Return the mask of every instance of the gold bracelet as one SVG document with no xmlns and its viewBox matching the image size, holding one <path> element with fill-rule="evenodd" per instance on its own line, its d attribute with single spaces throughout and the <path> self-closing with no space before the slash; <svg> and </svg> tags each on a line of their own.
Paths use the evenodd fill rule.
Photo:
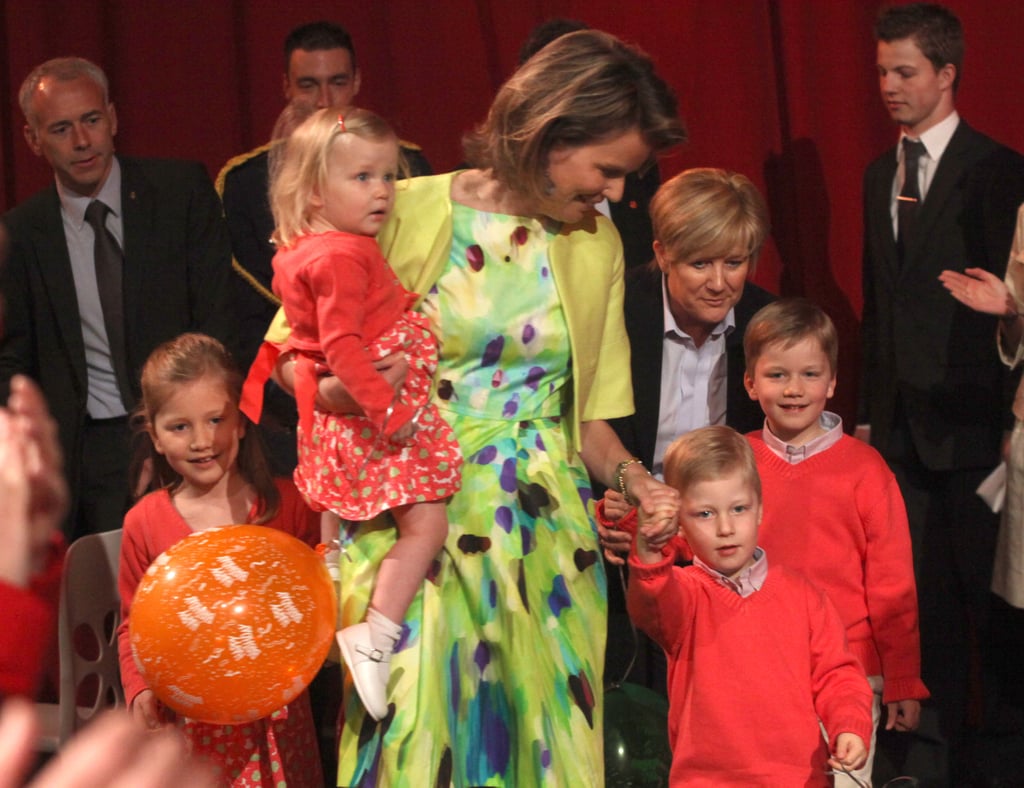
<svg viewBox="0 0 1024 788">
<path fill-rule="evenodd" d="M 634 464 L 639 464 L 643 467 L 642 460 L 636 457 L 632 457 L 619 463 L 616 467 L 616 471 L 615 476 L 618 488 L 624 499 L 631 505 L 635 506 L 637 502 L 633 499 L 627 491 L 625 482 L 624 473 L 627 468 Z"/>
</svg>

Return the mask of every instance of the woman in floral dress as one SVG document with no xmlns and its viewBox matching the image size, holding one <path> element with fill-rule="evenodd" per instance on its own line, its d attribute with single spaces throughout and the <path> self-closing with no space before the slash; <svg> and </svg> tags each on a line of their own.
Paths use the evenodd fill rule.
<svg viewBox="0 0 1024 788">
<path fill-rule="evenodd" d="M 422 296 L 419 303 L 441 345 L 434 400 L 455 431 L 465 458 L 461 490 L 448 503 L 449 538 L 406 618 L 405 632 L 392 658 L 388 716 L 377 724 L 346 687 L 338 785 L 423 786 L 603 786 L 603 670 L 606 623 L 606 591 L 587 470 L 607 485 L 621 488 L 651 512 L 672 507 L 676 494 L 653 479 L 626 451 L 604 420 L 632 412 L 629 347 L 622 319 L 622 246 L 612 223 L 594 209 L 600 200 L 621 198 L 624 175 L 652 163 L 654 154 L 685 139 L 673 96 L 646 56 L 595 30 L 560 37 L 523 66 L 497 94 L 486 121 L 466 141 L 467 158 L 480 168 L 400 183 L 394 213 L 377 240 L 403 285 Z M 395 539 L 390 524 L 363 523 L 352 529 L 341 564 L 343 619 L 363 617 L 378 563 Z M 330 400 L 338 394 L 334 382 L 325 380 L 320 390 Z"/>
</svg>

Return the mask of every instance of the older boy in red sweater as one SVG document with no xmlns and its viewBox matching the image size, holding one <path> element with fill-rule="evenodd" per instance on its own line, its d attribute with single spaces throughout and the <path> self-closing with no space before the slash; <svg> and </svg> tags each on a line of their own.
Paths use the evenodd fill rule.
<svg viewBox="0 0 1024 788">
<path fill-rule="evenodd" d="M 689 788 L 764 785 L 797 786 L 829 786 L 828 767 L 840 771 L 858 768 L 865 761 L 871 730 L 871 694 L 861 667 L 847 648 L 839 616 L 823 592 L 795 572 L 768 562 L 766 552 L 757 546 L 761 507 L 760 484 L 752 451 L 744 438 L 728 427 L 714 426 L 695 430 L 674 441 L 664 456 L 665 481 L 681 493 L 677 522 L 695 557 L 692 567 L 674 566 L 675 549 L 658 547 L 668 538 L 641 514 L 630 565 L 631 577 L 627 597 L 628 609 L 636 624 L 664 648 L 668 659 L 669 733 L 673 754 L 670 784 Z"/>
<path fill-rule="evenodd" d="M 893 474 L 875 449 L 843 433 L 840 417 L 824 409 L 835 388 L 838 341 L 834 324 L 822 310 L 803 298 L 782 299 L 758 311 L 745 332 L 746 384 L 750 397 L 759 402 L 766 415 L 765 428 L 747 436 L 753 448 L 762 482 L 765 512 L 760 542 L 777 562 L 801 572 L 827 592 L 845 625 L 848 644 L 864 667 L 875 694 L 872 717 L 877 728 L 883 701 L 887 707 L 886 729 L 908 731 L 917 728 L 921 700 L 929 696 L 921 680 L 917 598 L 905 505 Z M 836 785 L 870 785 L 871 759 L 855 775 L 861 783 L 836 781 Z"/>
</svg>

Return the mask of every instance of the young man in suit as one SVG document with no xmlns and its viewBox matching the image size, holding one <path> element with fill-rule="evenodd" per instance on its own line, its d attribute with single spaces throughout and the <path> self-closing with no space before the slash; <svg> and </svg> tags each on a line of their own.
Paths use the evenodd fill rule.
<svg viewBox="0 0 1024 788">
<path fill-rule="evenodd" d="M 291 131 L 314 111 L 329 106 L 344 112 L 353 106 L 362 81 L 352 40 L 347 30 L 331 22 L 319 21 L 298 26 L 289 33 L 284 43 L 283 95 L 287 102 L 269 143 L 228 160 L 215 181 L 222 199 L 232 247 L 234 274 L 230 280 L 231 298 L 239 318 L 240 364 L 246 368 L 251 362 L 280 303 L 272 291 L 274 245 L 269 241 L 275 225 L 268 201 L 269 172 L 274 149 Z M 295 402 L 270 384 L 265 400 L 262 423 L 276 472 L 289 475 L 296 465 Z M 418 145 L 400 140 L 401 151 L 411 176 L 432 174 L 431 167 Z"/>
<path fill-rule="evenodd" d="M 6 399 L 12 376 L 22 372 L 38 382 L 58 424 L 73 501 L 65 531 L 70 540 L 87 533 L 119 528 L 130 497 L 127 478 L 130 436 L 128 417 L 138 395 L 138 372 L 152 348 L 184 331 L 199 330 L 229 341 L 232 322 L 223 299 L 230 267 L 230 251 L 217 196 L 201 163 L 128 158 L 115 155 L 116 110 L 109 98 L 107 77 L 95 64 L 80 58 L 57 58 L 40 65 L 25 79 L 18 97 L 26 119 L 25 136 L 31 150 L 52 165 L 56 182 L 2 217 L 10 237 L 10 256 L 0 275 L 0 288 L 6 299 L 4 335 L 0 343 L 0 398 Z"/>
<path fill-rule="evenodd" d="M 996 318 L 973 312 L 949 297 L 937 277 L 945 269 L 983 268 L 1001 277 L 1007 261 L 1017 205 L 1024 201 L 1024 158 L 970 127 L 957 113 L 955 103 L 964 46 L 961 23 L 947 8 L 931 4 L 913 4 L 884 10 L 875 25 L 880 96 L 900 131 L 900 143 L 869 165 L 864 178 L 863 361 L 859 434 L 877 447 L 895 472 L 907 505 L 921 608 L 923 679 L 932 691 L 955 785 L 966 765 L 968 697 L 980 698 L 978 687 L 969 689 L 972 651 L 984 650 L 996 522 L 974 490 L 998 462 L 1004 422 L 1010 415 L 1005 371 L 992 347 Z"/>
</svg>

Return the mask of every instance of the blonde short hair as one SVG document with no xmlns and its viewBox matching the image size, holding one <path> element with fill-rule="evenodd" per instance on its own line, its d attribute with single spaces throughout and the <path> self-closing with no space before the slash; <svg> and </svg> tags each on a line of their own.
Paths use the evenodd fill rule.
<svg viewBox="0 0 1024 788">
<path fill-rule="evenodd" d="M 715 168 L 697 168 L 684 171 L 663 183 L 651 201 L 650 208 L 654 238 L 661 244 L 668 259 L 674 262 L 688 262 L 703 258 L 710 259 L 732 255 L 739 249 L 749 257 L 751 272 L 755 266 L 758 254 L 768 234 L 770 225 L 767 206 L 761 194 L 749 179 L 741 174 Z"/>
<path fill-rule="evenodd" d="M 583 30 L 558 37 L 534 55 L 500 88 L 491 105 L 487 119 L 463 140 L 466 157 L 472 166 L 491 170 L 495 178 L 513 191 L 531 200 L 543 199 L 549 186 L 546 173 L 550 151 L 559 147 L 579 147 L 600 142 L 636 128 L 654 154 L 686 140 L 686 132 L 678 116 L 676 97 L 666 83 L 655 74 L 651 58 L 608 34 L 594 30 Z"/>
<path fill-rule="evenodd" d="M 279 247 L 289 246 L 296 238 L 310 231 L 310 203 L 315 193 L 324 187 L 327 179 L 329 153 L 336 139 L 343 134 L 353 134 L 363 139 L 379 142 L 392 139 L 398 149 L 398 139 L 392 128 L 383 118 L 366 109 L 354 109 L 342 117 L 336 109 L 326 108 L 316 112 L 298 126 L 283 144 L 284 150 L 270 185 L 270 203 L 275 223 L 272 239 Z"/>
<path fill-rule="evenodd" d="M 789 348 L 807 338 L 813 338 L 827 357 L 832 375 L 836 374 L 838 355 L 838 337 L 834 323 L 826 313 L 816 305 L 803 297 L 790 297 L 773 302 L 759 310 L 751 319 L 745 331 L 743 342 L 747 375 L 753 376 L 757 361 L 769 346 L 781 344 L 783 348 Z"/>
<path fill-rule="evenodd" d="M 683 494 L 694 485 L 701 482 L 717 480 L 731 473 L 739 472 L 744 482 L 753 488 L 759 501 L 761 497 L 761 484 L 753 452 L 748 441 L 731 427 L 716 425 L 696 429 L 682 435 L 669 446 L 664 456 L 664 478 L 666 483 Z"/>
</svg>

